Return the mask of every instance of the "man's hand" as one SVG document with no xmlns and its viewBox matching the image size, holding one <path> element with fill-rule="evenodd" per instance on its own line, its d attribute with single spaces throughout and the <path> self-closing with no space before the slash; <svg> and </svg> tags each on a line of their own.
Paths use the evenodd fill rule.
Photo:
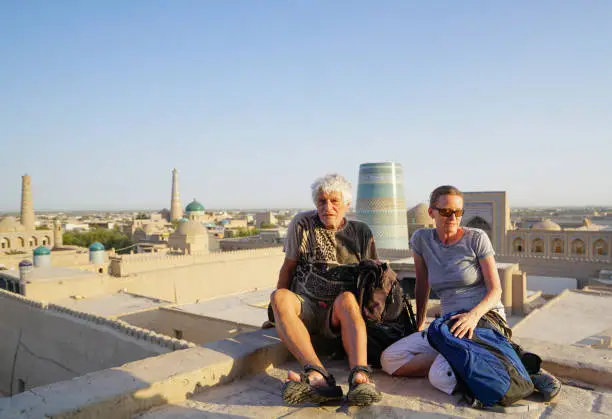
<svg viewBox="0 0 612 419">
<path fill-rule="evenodd" d="M 455 320 L 450 329 L 450 332 L 456 337 L 460 339 L 467 335 L 470 340 L 473 336 L 473 332 L 479 320 L 478 316 L 472 312 L 468 312 L 466 313 L 462 313 L 452 316 L 450 320 Z"/>
</svg>

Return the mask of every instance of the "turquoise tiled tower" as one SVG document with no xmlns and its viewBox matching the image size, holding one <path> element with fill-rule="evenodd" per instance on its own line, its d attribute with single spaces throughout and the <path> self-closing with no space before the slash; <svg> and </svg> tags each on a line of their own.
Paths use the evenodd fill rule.
<svg viewBox="0 0 612 419">
<path fill-rule="evenodd" d="M 365 163 L 360 165 L 356 207 L 357 219 L 368 224 L 372 231 L 378 248 L 397 249 L 409 249 L 408 239 L 407 214 L 404 196 L 403 169 L 401 164 L 393 162 L 383 162 L 381 163 Z"/>
</svg>

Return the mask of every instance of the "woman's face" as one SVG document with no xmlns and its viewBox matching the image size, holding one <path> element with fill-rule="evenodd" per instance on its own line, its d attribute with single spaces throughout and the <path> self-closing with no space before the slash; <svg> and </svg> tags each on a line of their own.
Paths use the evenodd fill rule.
<svg viewBox="0 0 612 419">
<path fill-rule="evenodd" d="M 456 195 L 444 195 L 437 199 L 435 207 L 430 207 L 428 211 L 430 216 L 434 219 L 437 229 L 442 231 L 446 234 L 453 235 L 457 233 L 463 213 L 463 198 Z M 447 213 L 451 211 L 453 212 L 448 216 L 443 215 L 440 213 Z M 456 210 L 462 210 L 458 212 L 462 215 L 457 216 Z"/>
<path fill-rule="evenodd" d="M 326 228 L 331 229 L 336 229 L 341 226 L 349 204 L 344 202 L 342 193 L 336 192 L 327 193 L 321 192 L 318 197 L 317 204 L 317 211 L 319 218 Z"/>
</svg>

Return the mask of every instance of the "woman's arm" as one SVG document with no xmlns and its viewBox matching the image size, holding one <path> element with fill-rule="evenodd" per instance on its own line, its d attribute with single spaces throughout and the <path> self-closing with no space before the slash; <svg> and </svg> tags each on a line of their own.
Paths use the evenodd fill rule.
<svg viewBox="0 0 612 419">
<path fill-rule="evenodd" d="M 427 305 L 430 291 L 430 287 L 428 277 L 428 270 L 423 258 L 419 255 L 413 252 L 416 273 L 415 290 L 416 305 L 417 317 L 417 330 L 421 330 L 425 321 Z"/>
<path fill-rule="evenodd" d="M 458 319 L 452 326 L 450 330 L 456 337 L 461 338 L 467 334 L 468 338 L 472 339 L 473 331 L 481 317 L 497 305 L 501 298 L 502 293 L 500 280 L 495 261 L 494 256 L 491 255 L 479 261 L 482 271 L 487 292 L 482 301 L 467 313 L 458 314 L 452 317 Z"/>
</svg>

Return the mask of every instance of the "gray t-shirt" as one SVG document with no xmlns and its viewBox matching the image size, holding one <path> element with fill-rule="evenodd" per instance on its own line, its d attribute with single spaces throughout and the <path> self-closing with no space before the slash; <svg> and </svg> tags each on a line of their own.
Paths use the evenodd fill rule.
<svg viewBox="0 0 612 419">
<path fill-rule="evenodd" d="M 440 298 L 443 315 L 458 310 L 470 310 L 483 300 L 487 292 L 481 267 L 479 261 L 495 254 L 490 239 L 482 229 L 464 227 L 464 234 L 458 242 L 448 245 L 443 244 L 439 239 L 435 229 L 419 229 L 413 235 L 410 242 L 411 248 L 415 253 L 423 258 L 427 267 L 429 284 Z M 505 312 L 500 300 L 493 309 L 505 318 Z"/>
</svg>

